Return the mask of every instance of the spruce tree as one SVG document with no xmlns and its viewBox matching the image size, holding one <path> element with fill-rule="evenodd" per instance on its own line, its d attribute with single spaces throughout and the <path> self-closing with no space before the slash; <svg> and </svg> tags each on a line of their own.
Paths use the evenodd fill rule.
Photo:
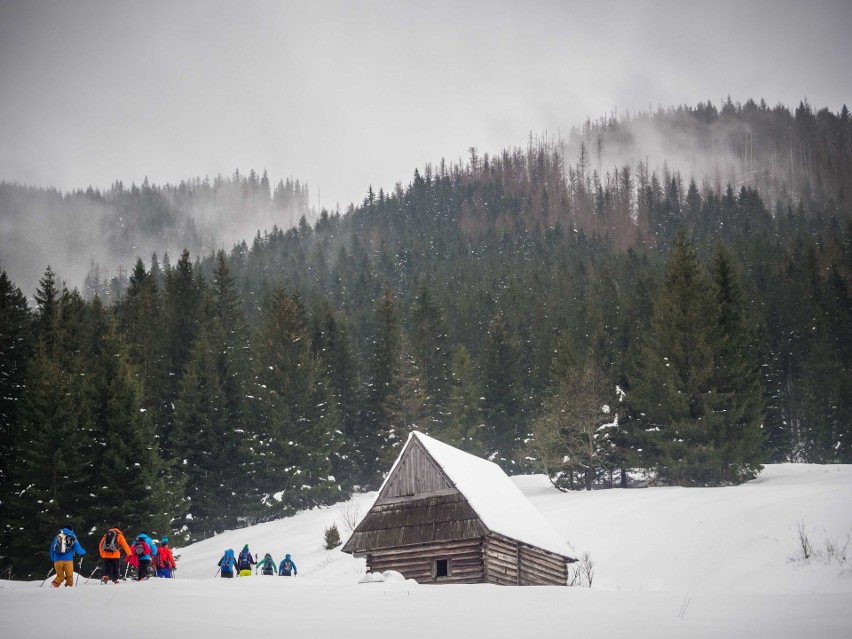
<svg viewBox="0 0 852 639">
<path fill-rule="evenodd" d="M 388 412 L 390 398 L 399 396 L 399 385 L 401 378 L 399 368 L 403 360 L 402 332 L 397 302 L 389 286 L 385 285 L 384 289 L 375 306 L 376 328 L 373 342 L 374 346 L 371 358 L 370 385 L 366 409 L 369 427 L 362 447 L 365 463 L 365 470 L 373 476 L 367 485 L 376 485 L 385 469 L 382 465 L 386 456 L 384 452 L 396 436 L 392 419 Z"/>
<path fill-rule="evenodd" d="M 526 430 L 521 419 L 520 358 L 518 341 L 511 332 L 502 314 L 498 313 L 491 322 L 486 336 L 484 370 L 484 402 L 483 409 L 485 421 L 484 439 L 489 454 L 505 468 L 509 468 L 514 464 Z"/>
<path fill-rule="evenodd" d="M 181 380 L 174 411 L 174 431 L 171 439 L 174 458 L 186 481 L 185 492 L 188 502 L 188 518 L 184 523 L 194 539 L 203 538 L 209 534 L 220 532 L 236 524 L 238 513 L 231 507 L 241 496 L 234 493 L 234 483 L 240 472 L 241 439 L 238 426 L 229 421 L 225 398 L 216 364 L 217 351 L 212 350 L 204 330 L 196 340 L 188 363 Z"/>
<path fill-rule="evenodd" d="M 472 359 L 466 348 L 460 345 L 454 351 L 452 360 L 447 423 L 445 429 L 438 432 L 446 442 L 478 456 L 484 454 L 483 433 L 483 418 L 481 396 Z"/>
<path fill-rule="evenodd" d="M 446 323 L 442 313 L 434 298 L 431 287 L 421 278 L 416 292 L 412 317 L 413 326 L 411 343 L 427 396 L 426 403 L 431 419 L 431 427 L 439 426 L 445 420 L 449 391 L 449 379 L 450 357 Z"/>
<path fill-rule="evenodd" d="M 11 282 L 4 270 L 0 275 L 0 450 L 9 451 L 16 432 L 18 407 L 25 392 L 24 384 L 27 365 L 32 355 L 33 342 L 32 335 L 32 317 L 26 298 L 20 289 Z M 0 495 L 2 495 L 8 479 L 10 455 L 1 455 L 0 460 Z M 0 520 L 2 516 L 4 499 L 0 498 Z"/>
<path fill-rule="evenodd" d="M 428 432 L 435 421 L 427 407 L 428 396 L 426 387 L 421 378 L 421 373 L 414 356 L 408 354 L 408 349 L 404 340 L 398 355 L 398 362 L 394 365 L 389 390 L 381 405 L 385 427 L 381 429 L 381 448 L 379 458 L 379 468 L 388 469 L 398 455 L 410 432 L 417 430 Z"/>
<path fill-rule="evenodd" d="M 258 503 L 264 504 L 258 516 L 265 518 L 324 503 L 339 495 L 340 489 L 332 472 L 332 459 L 341 446 L 339 419 L 329 382 L 324 370 L 312 353 L 308 317 L 300 296 L 287 294 L 283 289 L 277 289 L 265 306 L 262 321 L 256 333 L 254 354 L 256 363 L 255 393 L 259 430 L 254 436 L 251 467 L 252 480 L 257 488 Z"/>
<path fill-rule="evenodd" d="M 712 377 L 713 404 L 707 417 L 708 427 L 715 429 L 712 441 L 718 450 L 716 457 L 717 468 L 714 483 L 738 483 L 754 478 L 760 471 L 764 453 L 762 428 L 763 412 L 758 340 L 760 333 L 755 315 L 746 305 L 741 279 L 731 255 L 719 244 L 713 258 L 711 271 L 715 292 L 716 305 L 714 369 Z"/>
<path fill-rule="evenodd" d="M 96 298 L 92 304 L 92 320 L 89 325 L 89 345 L 86 355 L 87 381 L 85 396 L 89 409 L 79 413 L 88 417 L 91 435 L 82 468 L 89 491 L 86 501 L 86 519 L 93 532 L 90 543 L 98 543 L 101 533 L 111 526 L 120 525 L 129 530 L 144 530 L 152 534 L 173 533 L 172 520 L 180 517 L 182 504 L 182 480 L 174 475 L 160 457 L 158 443 L 150 416 L 142 406 L 141 384 L 136 371 L 131 364 L 127 346 L 117 331 L 115 321 Z"/>
<path fill-rule="evenodd" d="M 174 417 L 172 407 L 175 403 L 180 386 L 180 381 L 189 361 L 192 349 L 199 331 L 204 301 L 204 293 L 203 282 L 198 279 L 189 258 L 189 250 L 184 250 L 176 266 L 165 271 L 165 290 L 163 300 L 163 330 L 162 334 L 164 358 L 164 372 L 167 376 L 163 384 L 160 399 L 163 410 L 162 420 L 160 427 L 161 444 L 167 456 L 172 456 L 171 435 L 171 424 Z"/>
<path fill-rule="evenodd" d="M 714 322 L 718 312 L 710 281 L 685 233 L 681 231 L 676 235 L 662 284 L 656 296 L 650 331 L 646 334 L 632 379 L 629 400 L 633 410 L 634 436 L 642 450 L 645 467 L 656 468 L 662 480 L 679 484 L 704 484 L 716 481 L 717 455 L 715 435 L 706 422 L 712 415 L 715 389 L 712 382 L 716 335 Z"/>
</svg>

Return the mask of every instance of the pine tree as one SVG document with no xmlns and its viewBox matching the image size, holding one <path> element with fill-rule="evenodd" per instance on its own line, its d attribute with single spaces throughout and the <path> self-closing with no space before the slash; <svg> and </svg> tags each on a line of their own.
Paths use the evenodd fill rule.
<svg viewBox="0 0 852 639">
<path fill-rule="evenodd" d="M 474 454 L 480 455 L 485 452 L 483 442 L 483 415 L 481 405 L 481 394 L 476 380 L 473 362 L 465 346 L 458 346 L 453 355 L 451 369 L 451 379 L 448 408 L 449 415 L 445 429 L 438 432 L 446 442 Z"/>
<path fill-rule="evenodd" d="M 376 326 L 371 364 L 371 384 L 369 390 L 366 410 L 369 427 L 362 448 L 367 469 L 371 469 L 373 474 L 371 483 L 377 483 L 384 469 L 381 464 L 385 456 L 383 452 L 396 438 L 395 427 L 388 412 L 388 398 L 400 396 L 398 385 L 400 381 L 399 366 L 403 360 L 402 333 L 397 302 L 387 284 L 375 306 Z"/>
<path fill-rule="evenodd" d="M 43 340 L 48 348 L 53 349 L 59 338 L 59 308 L 62 292 L 56 283 L 56 275 L 49 264 L 43 276 L 39 281 L 39 286 L 34 295 L 37 306 L 35 325 L 35 330 L 38 337 Z"/>
<path fill-rule="evenodd" d="M 222 394 L 222 419 L 229 431 L 222 434 L 230 445 L 226 446 L 225 456 L 229 459 L 228 467 L 230 471 L 225 481 L 241 494 L 247 489 L 245 476 L 240 469 L 247 461 L 247 450 L 245 445 L 234 439 L 234 433 L 240 431 L 254 431 L 254 425 L 251 419 L 251 412 L 247 404 L 252 373 L 250 364 L 251 344 L 244 310 L 224 252 L 217 253 L 210 293 L 208 316 L 212 319 L 206 326 L 208 333 L 207 342 L 214 359 L 216 377 Z"/>
<path fill-rule="evenodd" d="M 339 419 L 329 382 L 322 367 L 312 353 L 308 318 L 301 298 L 279 289 L 271 297 L 264 310 L 264 315 L 255 339 L 256 380 L 254 392 L 260 400 L 255 404 L 259 412 L 259 431 L 253 444 L 252 480 L 259 490 L 258 497 L 267 509 L 259 515 L 264 518 L 277 514 L 324 503 L 341 493 L 336 478 L 331 474 L 333 457 L 341 446 Z"/>
<path fill-rule="evenodd" d="M 150 417 L 142 407 L 141 384 L 131 363 L 127 347 L 117 331 L 116 323 L 96 298 L 92 304 L 92 320 L 88 325 L 89 345 L 86 351 L 86 389 L 79 396 L 84 397 L 89 408 L 78 413 L 87 417 L 91 434 L 84 455 L 87 462 L 81 469 L 88 492 L 85 509 L 87 521 L 94 533 L 89 542 L 97 543 L 106 528 L 120 524 L 128 528 L 163 534 L 173 532 L 172 521 L 180 515 L 183 490 L 181 480 L 175 477 L 160 458 L 157 441 Z"/>
<path fill-rule="evenodd" d="M 142 382 L 142 405 L 152 423 L 165 429 L 171 414 L 171 392 L 167 392 L 174 382 L 165 360 L 165 327 L 163 321 L 162 302 L 158 282 L 161 277 L 155 256 L 152 262 L 151 272 L 147 272 L 142 261 L 138 259 L 131 273 L 126 294 L 116 308 L 116 315 L 120 329 L 126 340 L 130 362 Z"/>
<path fill-rule="evenodd" d="M 416 292 L 412 317 L 412 344 L 417 365 L 420 371 L 425 388 L 427 408 L 430 414 L 432 427 L 439 426 L 445 419 L 449 390 L 449 378 L 450 356 L 446 323 L 442 313 L 433 297 L 432 290 L 422 278 Z"/>
<path fill-rule="evenodd" d="M 380 430 L 381 446 L 379 457 L 379 466 L 384 469 L 390 467 L 406 441 L 410 432 L 417 430 L 429 432 L 433 421 L 427 408 L 428 397 L 426 387 L 421 378 L 421 372 L 414 357 L 409 354 L 404 341 L 398 355 L 399 361 L 393 366 L 392 377 L 388 392 L 381 405 L 382 414 L 386 425 Z"/>
<path fill-rule="evenodd" d="M 172 448 L 170 438 L 173 415 L 171 407 L 174 406 L 181 378 L 188 365 L 192 349 L 199 331 L 204 301 L 203 283 L 195 275 L 189 256 L 189 250 L 184 250 L 174 269 L 165 270 L 165 291 L 163 301 L 163 327 L 164 369 L 168 382 L 163 384 L 160 400 L 163 408 L 163 420 L 160 433 L 162 440 L 161 444 L 167 456 L 172 456 Z"/>
<path fill-rule="evenodd" d="M 4 519 L 4 537 L 8 542 L 7 552 L 13 573 L 20 578 L 33 577 L 34 567 L 43 561 L 42 550 L 34 544 L 34 540 L 50 539 L 59 527 L 79 528 L 85 514 L 80 508 L 79 475 L 77 471 L 81 460 L 80 451 L 84 444 L 85 433 L 80 431 L 73 401 L 71 376 L 64 371 L 59 358 L 50 352 L 44 341 L 39 340 L 25 380 L 27 391 L 20 405 L 19 422 L 14 441 L 15 463 L 10 469 L 9 496 Z"/>
<path fill-rule="evenodd" d="M 333 473 L 347 488 L 354 484 L 360 484 L 363 480 L 364 459 L 361 450 L 365 439 L 363 411 L 358 372 L 345 318 L 340 317 L 331 311 L 327 311 L 322 321 L 316 330 L 313 348 L 328 380 L 340 421 L 338 429 L 341 434 L 343 442 L 340 450 L 333 458 Z"/>
<path fill-rule="evenodd" d="M 491 321 L 486 338 L 484 372 L 484 403 L 483 407 L 485 422 L 484 440 L 490 456 L 507 468 L 513 464 L 525 434 L 525 428 L 520 418 L 521 408 L 521 398 L 519 372 L 520 355 L 518 341 L 511 333 L 502 315 L 498 314 Z"/>
<path fill-rule="evenodd" d="M 237 426 L 229 421 L 225 397 L 216 366 L 217 351 L 212 349 L 206 335 L 203 331 L 194 345 L 190 360 L 182 377 L 175 405 L 172 450 L 177 464 L 186 480 L 186 495 L 189 507 L 188 518 L 184 523 L 194 540 L 236 525 L 238 513 L 232 510 L 231 504 L 241 497 L 234 494 L 234 483 L 240 472 L 240 455 L 241 441 Z"/>
<path fill-rule="evenodd" d="M 763 413 L 758 341 L 760 333 L 753 315 L 746 306 L 741 282 L 731 255 L 719 244 L 713 259 L 712 274 L 717 308 L 713 380 L 713 403 L 705 427 L 713 429 L 712 440 L 718 451 L 716 456 L 717 468 L 713 483 L 738 483 L 754 478 L 762 467 L 760 463 L 764 456 L 762 427 Z"/>
<path fill-rule="evenodd" d="M 17 427 L 18 406 L 25 392 L 24 384 L 27 365 L 32 355 L 32 318 L 26 298 L 20 289 L 10 281 L 5 271 L 0 274 L 0 450 L 7 451 L 11 449 Z M 2 495 L 8 478 L 10 456 L 3 454 L 0 458 L 0 495 Z M 0 498 L 0 520 L 2 515 L 4 499 Z"/>
<path fill-rule="evenodd" d="M 656 468 L 661 478 L 679 484 L 710 483 L 716 480 L 715 471 L 718 464 L 714 433 L 707 428 L 707 420 L 711 415 L 715 389 L 713 385 L 715 328 L 714 319 L 719 315 L 709 279 L 685 233 L 680 231 L 675 238 L 662 285 L 656 296 L 650 330 L 646 336 L 632 381 L 629 399 L 636 420 L 634 436 L 642 448 L 645 466 Z"/>
</svg>

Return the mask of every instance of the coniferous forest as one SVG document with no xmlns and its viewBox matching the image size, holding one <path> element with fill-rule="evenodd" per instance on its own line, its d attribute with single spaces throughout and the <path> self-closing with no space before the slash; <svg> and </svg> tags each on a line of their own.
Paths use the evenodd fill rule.
<svg viewBox="0 0 852 639">
<path fill-rule="evenodd" d="M 531 137 L 526 147 L 426 166 L 390 192 L 369 188 L 363 201 L 343 211 L 309 211 L 300 186 L 275 189 L 254 174 L 165 188 L 154 185 L 63 194 L 5 183 L 0 186 L 1 215 L 48 200 L 71 216 L 120 204 L 123 225 L 109 230 L 133 252 L 127 229 L 133 226 L 172 236 L 183 233 L 170 220 L 190 200 L 212 201 L 226 191 L 229 211 L 261 210 L 273 224 L 227 250 L 151 251 L 115 277 L 93 270 L 82 287 L 68 285 L 46 264 L 32 301 L 5 272 L 0 275 L 0 560 L 7 575 L 27 577 L 58 524 L 72 526 L 91 547 L 109 524 L 189 540 L 337 501 L 355 490 L 375 489 L 413 428 L 500 463 L 509 473 L 545 472 L 561 490 L 627 486 L 642 482 L 698 486 L 741 483 L 755 477 L 764 463 L 791 461 L 852 463 L 852 122 L 847 111 L 728 102 L 718 109 L 710 103 L 583 124 L 565 140 Z M 645 160 L 638 132 L 650 126 L 663 131 L 671 153 L 703 158 L 693 169 Z M 298 202 L 302 220 L 290 227 L 281 201 Z"/>
</svg>

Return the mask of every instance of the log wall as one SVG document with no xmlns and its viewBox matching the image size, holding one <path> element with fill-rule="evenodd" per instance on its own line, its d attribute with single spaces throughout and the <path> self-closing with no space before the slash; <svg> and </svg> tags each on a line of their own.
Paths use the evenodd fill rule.
<svg viewBox="0 0 852 639">
<path fill-rule="evenodd" d="M 483 544 L 483 559 L 486 582 L 499 585 L 567 585 L 567 566 L 565 558 L 513 540 L 489 534 Z"/>
<path fill-rule="evenodd" d="M 482 583 L 484 579 L 481 538 L 476 538 L 461 541 L 419 545 L 371 552 L 367 556 L 367 569 L 371 572 L 383 572 L 387 570 L 394 570 L 403 574 L 406 578 L 413 579 L 422 584 L 439 583 Z M 434 560 L 448 560 L 449 574 L 445 577 L 434 577 Z"/>
</svg>

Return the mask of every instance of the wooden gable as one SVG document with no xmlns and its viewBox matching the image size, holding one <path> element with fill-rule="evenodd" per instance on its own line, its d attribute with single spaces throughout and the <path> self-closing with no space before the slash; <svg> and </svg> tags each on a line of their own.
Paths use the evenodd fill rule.
<svg viewBox="0 0 852 639">
<path fill-rule="evenodd" d="M 352 552 L 357 556 L 365 552 L 398 547 L 437 543 L 463 539 L 478 539 L 485 531 L 475 511 L 417 439 L 411 438 L 385 482 L 373 506 L 356 528 L 343 548 L 343 552 Z"/>
<path fill-rule="evenodd" d="M 413 437 L 408 444 L 384 485 L 375 504 L 380 504 L 398 500 L 453 494 L 458 492 L 442 470 L 417 439 Z"/>
</svg>

